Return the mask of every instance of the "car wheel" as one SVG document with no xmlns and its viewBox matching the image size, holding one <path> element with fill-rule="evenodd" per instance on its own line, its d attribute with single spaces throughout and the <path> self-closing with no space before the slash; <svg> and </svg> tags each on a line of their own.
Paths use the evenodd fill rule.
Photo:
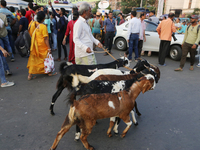
<svg viewBox="0 0 200 150">
<path fill-rule="evenodd" d="M 115 44 L 118 50 L 125 51 L 127 48 L 127 41 L 123 38 L 118 38 L 115 42 Z"/>
<path fill-rule="evenodd" d="M 170 58 L 174 60 L 179 61 L 181 59 L 182 51 L 181 47 L 177 45 L 173 45 L 175 46 L 171 46 L 170 51 Z"/>
</svg>

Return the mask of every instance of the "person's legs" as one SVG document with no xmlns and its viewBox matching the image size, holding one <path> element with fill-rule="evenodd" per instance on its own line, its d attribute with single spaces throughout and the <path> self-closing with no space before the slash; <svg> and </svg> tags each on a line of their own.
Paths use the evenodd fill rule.
<svg viewBox="0 0 200 150">
<path fill-rule="evenodd" d="M 129 40 L 129 54 L 128 59 L 131 60 L 132 60 L 132 56 L 133 46 L 134 42 L 133 44 L 133 34 L 131 34 Z"/>
<path fill-rule="evenodd" d="M 56 50 L 57 48 L 57 34 L 53 33 L 52 32 L 53 44 L 53 49 Z"/>
<path fill-rule="evenodd" d="M 7 82 L 6 77 L 5 79 L 5 74 L 4 69 L 2 57 L 3 57 L 1 53 L 0 56 L 0 79 L 2 84 Z"/>
<path fill-rule="evenodd" d="M 63 48 L 65 57 L 64 60 L 67 60 L 68 54 L 67 55 L 67 50 L 66 46 L 62 44 L 62 42 L 64 38 L 65 34 L 62 34 L 61 42 L 62 48 Z"/>
<path fill-rule="evenodd" d="M 12 53 L 13 53 L 15 52 L 14 43 L 12 36 L 12 31 L 10 30 L 6 30 L 8 31 L 8 35 L 9 41 L 12 51 Z M 11 59 L 11 60 L 14 59 L 14 55 L 12 54 Z"/>
<path fill-rule="evenodd" d="M 182 54 L 180 64 L 180 65 L 181 70 L 184 66 L 188 52 L 191 47 L 191 44 L 185 43 L 184 43 L 182 47 Z"/>
<path fill-rule="evenodd" d="M 138 41 L 138 53 L 139 57 L 141 57 L 141 53 L 143 45 L 143 40 L 139 40 L 141 41 Z"/>
<path fill-rule="evenodd" d="M 57 42 L 58 52 L 58 59 L 56 60 L 60 61 L 61 57 L 61 45 L 62 43 L 60 35 L 58 34 L 57 38 Z"/>
<path fill-rule="evenodd" d="M 195 62 L 196 49 L 189 48 L 191 49 L 189 49 L 190 53 L 190 66 L 193 66 Z"/>
<path fill-rule="evenodd" d="M 114 32 L 111 32 L 109 38 L 110 39 L 109 46 L 109 52 L 111 52 L 112 46 L 113 44 Z"/>
<path fill-rule="evenodd" d="M 138 47 L 139 35 L 138 34 L 134 34 L 133 41 L 134 46 L 135 58 L 136 59 L 139 57 L 138 52 Z"/>
<path fill-rule="evenodd" d="M 51 36 L 53 34 L 49 33 L 48 32 L 49 38 L 49 44 L 51 49 L 52 49 L 52 45 Z"/>
<path fill-rule="evenodd" d="M 108 42 L 109 34 L 110 33 L 106 32 L 105 37 L 105 46 L 107 50 L 108 48 Z"/>
<path fill-rule="evenodd" d="M 11 53 L 11 59 L 14 59 L 14 54 L 13 56 L 12 48 L 11 48 L 9 40 L 8 35 L 0 39 L 3 41 L 4 49 L 6 47 L 8 52 Z"/>
<path fill-rule="evenodd" d="M 170 45 L 170 41 L 165 41 L 161 40 L 159 51 L 159 63 L 160 65 L 164 65 L 165 63 L 165 58 L 168 51 Z"/>
</svg>

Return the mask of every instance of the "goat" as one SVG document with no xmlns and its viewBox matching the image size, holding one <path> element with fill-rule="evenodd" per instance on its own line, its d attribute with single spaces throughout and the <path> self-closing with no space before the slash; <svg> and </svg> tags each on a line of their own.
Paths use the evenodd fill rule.
<svg viewBox="0 0 200 150">
<path fill-rule="evenodd" d="M 68 95 L 74 95 L 74 98 L 76 95 L 80 95 L 82 96 L 88 94 L 110 93 L 116 93 L 123 90 L 130 88 L 130 86 L 140 78 L 146 74 L 152 74 L 155 78 L 156 83 L 158 82 L 159 78 L 158 78 L 160 73 L 159 68 L 157 72 L 155 72 L 149 69 L 150 70 L 146 69 L 142 71 L 141 72 L 141 73 L 132 74 L 126 75 L 102 75 L 96 78 L 97 79 L 101 78 L 102 79 L 104 77 L 105 80 L 93 80 L 91 81 L 87 84 L 81 84 L 80 88 L 75 88 L 79 90 L 77 91 L 72 92 Z M 117 117 L 115 126 L 113 130 L 114 130 L 115 134 L 118 134 L 118 127 L 120 120 L 121 119 Z M 80 130 L 77 126 L 76 128 L 75 141 L 79 140 L 80 134 Z M 138 125 L 138 124 L 135 117 L 134 111 L 131 111 L 132 116 L 134 123 L 134 125 Z M 136 100 L 135 103 L 135 109 L 138 116 L 142 115 L 141 114 L 138 110 Z M 125 80 L 128 79 L 130 80 Z"/>
<path fill-rule="evenodd" d="M 79 83 L 87 83 L 94 79 L 100 75 L 105 74 L 122 75 L 127 74 L 139 72 L 147 67 L 150 67 L 150 65 L 146 60 L 144 61 L 139 61 L 134 67 L 132 71 L 122 71 L 115 69 L 102 69 L 98 70 L 91 75 L 90 77 L 84 75 L 87 73 L 83 74 L 81 74 L 81 70 L 84 70 L 84 68 L 76 68 L 79 70 L 71 69 L 71 70 L 67 68 L 71 67 L 69 65 L 66 69 L 65 67 L 65 64 L 61 63 L 60 68 L 61 75 L 57 83 L 57 90 L 55 94 L 53 95 L 52 100 L 50 107 L 50 111 L 51 115 L 55 115 L 54 110 L 53 112 L 54 105 L 57 99 L 65 88 L 67 87 L 69 91 L 73 90 L 74 87 L 78 86 Z M 72 65 L 75 66 L 70 68 L 75 68 L 76 65 Z"/>
<path fill-rule="evenodd" d="M 71 104 L 69 112 L 62 126 L 60 131 L 59 131 L 53 144 L 50 149 L 51 150 L 55 150 L 59 142 L 66 132 L 68 132 L 71 127 L 76 124 L 82 129 L 82 132 L 80 138 L 85 148 L 90 150 L 94 150 L 94 148 L 87 142 L 87 138 L 88 136 L 91 132 L 93 127 L 96 123 L 96 119 L 101 119 L 119 116 L 127 125 L 127 127 L 126 127 L 121 135 L 122 139 L 126 134 L 130 128 L 132 124 L 132 122 L 129 115 L 130 111 L 134 108 L 135 101 L 138 96 L 140 92 L 144 93 L 149 90 L 153 90 L 155 87 L 155 80 L 153 76 L 149 74 L 141 78 L 139 82 L 138 81 L 134 83 L 133 84 L 128 91 L 124 90 L 114 94 L 96 94 L 86 95 L 81 98 L 77 101 L 74 99 L 70 100 Z M 107 131 L 107 136 L 112 137 L 111 130 L 114 124 L 111 120 L 109 127 Z"/>
</svg>

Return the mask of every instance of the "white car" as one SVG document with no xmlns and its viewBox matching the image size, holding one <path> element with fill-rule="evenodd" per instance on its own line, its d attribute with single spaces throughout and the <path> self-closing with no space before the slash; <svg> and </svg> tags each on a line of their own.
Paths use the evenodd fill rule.
<svg viewBox="0 0 200 150">
<path fill-rule="evenodd" d="M 144 20 L 146 25 L 145 36 L 146 34 L 146 42 L 143 43 L 143 50 L 146 51 L 159 52 L 159 48 L 160 42 L 159 36 L 156 30 L 156 29 L 158 25 L 150 21 L 146 20 Z M 116 26 L 117 32 L 116 36 L 115 36 L 113 41 L 116 46 L 118 50 L 127 50 L 128 47 L 127 36 L 129 22 L 128 21 L 122 24 L 123 25 Z M 179 60 L 181 59 L 182 51 L 181 47 L 184 36 L 183 34 L 175 34 L 175 37 L 178 39 L 175 41 L 174 42 L 173 37 L 170 45 L 170 49 L 169 53 L 170 57 L 174 60 Z"/>
</svg>

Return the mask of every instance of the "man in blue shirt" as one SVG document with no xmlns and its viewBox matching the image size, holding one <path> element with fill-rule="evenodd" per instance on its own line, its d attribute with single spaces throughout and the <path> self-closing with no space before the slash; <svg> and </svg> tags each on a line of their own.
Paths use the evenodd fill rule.
<svg viewBox="0 0 200 150">
<path fill-rule="evenodd" d="M 20 13 L 22 17 L 20 18 L 19 25 L 19 29 L 18 33 L 23 32 L 27 30 L 28 30 L 28 19 L 24 16 L 26 15 L 26 11 L 23 9 L 21 9 Z"/>
<path fill-rule="evenodd" d="M 115 21 L 113 18 L 113 13 L 111 12 L 109 12 L 109 18 L 105 20 L 104 24 L 105 38 L 105 44 L 106 48 L 109 52 L 110 54 L 111 52 L 113 40 L 114 37 L 116 32 Z M 105 53 L 104 56 L 108 55 L 108 53 Z"/>
<path fill-rule="evenodd" d="M 181 26 L 181 29 L 176 31 L 178 32 L 176 33 L 181 33 L 179 34 L 183 33 L 184 35 L 186 28 L 187 30 L 187 26 L 185 20 Z"/>
<path fill-rule="evenodd" d="M 7 1 L 1 0 L 1 4 L 0 7 L 1 5 L 0 13 L 4 13 L 2 14 L 6 15 L 8 22 L 8 26 L 6 28 L 8 32 L 8 36 L 9 40 L 12 50 L 11 52 L 9 51 L 11 53 L 13 53 L 14 50 L 14 42 L 12 37 L 12 33 L 11 26 L 15 24 L 16 20 L 15 16 L 12 14 L 13 13 L 9 11 L 6 7 L 7 3 L 5 2 Z M 15 61 L 14 56 L 13 54 L 11 56 L 11 60 L 12 62 Z"/>
</svg>

